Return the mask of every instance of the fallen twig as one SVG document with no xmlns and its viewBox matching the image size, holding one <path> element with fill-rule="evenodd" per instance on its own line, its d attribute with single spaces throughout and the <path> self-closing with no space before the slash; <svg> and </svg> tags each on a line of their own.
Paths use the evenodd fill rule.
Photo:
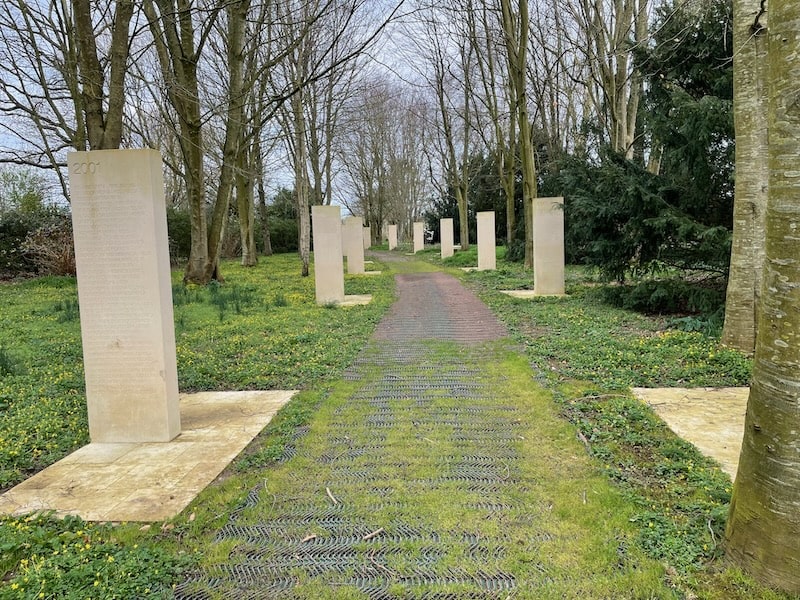
<svg viewBox="0 0 800 600">
<path fill-rule="evenodd" d="M 315 534 L 310 534 L 301 540 L 301 543 L 305 543 L 312 540 L 317 538 L 317 535 Z"/>
<path fill-rule="evenodd" d="M 339 503 L 337 499 L 334 496 L 331 491 L 327 486 L 326 488 L 326 492 L 329 497 L 332 501 L 334 505 L 337 505 Z"/>
<path fill-rule="evenodd" d="M 717 545 L 716 535 L 715 534 L 712 527 L 712 520 L 708 518 L 707 524 L 709 531 L 711 535 L 713 544 L 715 549 Z"/>
<path fill-rule="evenodd" d="M 385 572 L 392 578 L 396 578 L 396 574 L 392 571 L 384 566 L 378 563 L 374 558 L 374 549 L 368 556 L 371 563 L 376 567 L 381 570 Z"/>
<path fill-rule="evenodd" d="M 367 541 L 375 537 L 384 532 L 384 528 L 380 528 L 366 535 L 362 538 L 362 541 Z"/>
<path fill-rule="evenodd" d="M 577 431 L 577 436 L 581 442 L 582 442 L 586 449 L 587 453 L 592 454 L 592 451 L 591 446 L 588 440 L 585 436 L 581 431 Z"/>
</svg>

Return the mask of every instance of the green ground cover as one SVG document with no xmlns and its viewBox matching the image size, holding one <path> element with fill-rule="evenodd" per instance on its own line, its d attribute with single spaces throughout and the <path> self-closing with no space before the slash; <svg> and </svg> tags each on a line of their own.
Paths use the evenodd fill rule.
<svg viewBox="0 0 800 600">
<path fill-rule="evenodd" d="M 347 278 L 346 293 L 372 293 L 376 300 L 370 307 L 352 310 L 315 307 L 313 300 L 313 279 L 299 279 L 296 256 L 271 257 L 252 270 L 225 264 L 226 283 L 218 289 L 175 288 L 175 306 L 180 381 L 183 389 L 303 388 L 225 474 L 174 521 L 149 527 L 132 524 L 92 524 L 39 517 L 0 520 L 0 598 L 93 598 L 168 597 L 175 574 L 200 562 L 211 564 L 227 556 L 225 544 L 210 544 L 209 538 L 256 483 L 284 476 L 277 461 L 298 425 L 324 426 L 322 418 L 350 384 L 332 383 L 352 361 L 392 299 L 392 274 L 400 269 L 431 269 L 440 266 L 432 251 L 424 253 L 432 264 L 387 262 L 378 266 L 385 274 L 375 278 Z M 750 361 L 721 347 L 713 336 L 667 328 L 667 317 L 647 317 L 603 305 L 592 278 L 580 269 L 568 271 L 568 299 L 520 303 L 496 291 L 531 285 L 529 275 L 501 260 L 495 273 L 459 273 L 505 321 L 541 385 L 554 400 L 559 413 L 574 424 L 564 434 L 580 453 L 588 450 L 603 482 L 612 482 L 621 495 L 632 555 L 660 562 L 663 581 L 634 595 L 622 583 L 611 583 L 607 593 L 597 586 L 581 593 L 586 598 L 665 597 L 713 599 L 782 598 L 722 565 L 720 543 L 731 481 L 690 446 L 680 441 L 647 409 L 625 391 L 628 385 L 745 385 Z M 87 441 L 76 296 L 72 279 L 45 279 L 0 286 L 0 410 L 0 488 L 7 487 Z M 554 559 L 570 569 L 569 552 Z M 563 597 L 576 597 L 565 587 Z"/>
<path fill-rule="evenodd" d="M 231 261 L 223 265 L 226 283 L 202 288 L 180 285 L 181 272 L 172 274 L 180 391 L 256 389 L 311 389 L 339 376 L 356 355 L 393 299 L 392 273 L 372 277 L 346 276 L 346 294 L 373 294 L 373 302 L 369 306 L 346 308 L 318 307 L 314 300 L 314 277 L 299 278 L 299 260 L 294 254 L 262 258 L 258 267 L 246 269 Z M 0 490 L 8 488 L 88 442 L 88 434 L 76 286 L 73 278 L 43 278 L 0 286 L 0 457 Z M 54 521 L 44 518 L 0 520 L 0 574 L 6 574 L 0 587 L 0 598 L 70 597 L 126 598 L 164 595 L 164 579 L 155 572 L 170 572 L 183 562 L 174 546 L 166 553 L 162 547 L 170 529 L 141 532 L 136 528 Z M 280 443 L 280 424 L 308 418 L 301 397 L 276 424 L 272 444 Z M 109 567 L 127 560 L 138 565 L 127 570 Z"/>
</svg>

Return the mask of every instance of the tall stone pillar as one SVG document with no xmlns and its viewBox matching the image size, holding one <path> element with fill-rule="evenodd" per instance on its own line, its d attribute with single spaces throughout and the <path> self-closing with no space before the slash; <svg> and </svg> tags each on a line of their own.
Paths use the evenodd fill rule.
<svg viewBox="0 0 800 600">
<path fill-rule="evenodd" d="M 398 244 L 398 239 L 397 224 L 388 225 L 388 246 L 389 250 L 393 250 L 397 248 Z"/>
<path fill-rule="evenodd" d="M 414 254 L 424 249 L 424 223 L 420 222 L 413 222 L 413 250 Z"/>
<path fill-rule="evenodd" d="M 364 259 L 364 246 L 362 218 L 351 216 L 344 219 L 342 231 L 342 241 L 344 254 L 347 258 L 347 270 L 348 274 L 363 274 L 365 270 Z"/>
<path fill-rule="evenodd" d="M 563 295 L 565 291 L 565 262 L 563 197 L 552 197 L 548 198 L 534 198 L 533 203 L 533 246 L 534 291 L 536 295 Z"/>
<path fill-rule="evenodd" d="M 440 223 L 441 258 L 444 259 L 454 255 L 454 235 L 453 218 L 441 218 Z"/>
<path fill-rule="evenodd" d="M 477 212 L 477 235 L 478 257 L 478 270 L 494 270 L 496 265 L 495 215 L 495 211 Z"/>
<path fill-rule="evenodd" d="M 334 303 L 340 303 L 344 301 L 344 284 L 342 238 L 342 224 L 339 206 L 329 205 L 317 205 L 312 207 L 312 219 L 316 300 L 318 304 L 322 305 Z"/>
<path fill-rule="evenodd" d="M 181 432 L 170 267 L 161 155 L 154 149 L 73 152 L 67 156 L 76 260 L 90 439 L 97 443 L 168 442 Z"/>
</svg>

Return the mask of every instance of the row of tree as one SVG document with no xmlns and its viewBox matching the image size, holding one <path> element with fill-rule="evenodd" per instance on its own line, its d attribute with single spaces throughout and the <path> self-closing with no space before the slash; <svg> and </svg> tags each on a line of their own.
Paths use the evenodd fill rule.
<svg viewBox="0 0 800 600">
<path fill-rule="evenodd" d="M 311 205 L 337 201 L 363 217 L 378 237 L 384 222 L 411 223 L 437 199 L 458 217 L 461 245 L 469 245 L 469 201 L 491 172 L 495 189 L 482 200 L 504 208 L 505 240 L 519 244 L 526 264 L 531 265 L 531 200 L 540 193 L 566 195 L 572 249 L 619 279 L 632 270 L 668 267 L 724 273 L 733 231 L 724 341 L 749 352 L 756 348 L 756 379 L 763 375 L 762 395 L 798 379 L 794 332 L 797 280 L 791 247 L 764 245 L 772 227 L 794 227 L 795 202 L 781 197 L 797 171 L 791 164 L 778 174 L 778 165 L 794 156 L 796 92 L 790 88 L 800 17 L 791 0 L 769 0 L 772 26 L 766 27 L 767 0 L 717 0 L 183 0 L 9 0 L 0 5 L 0 161 L 51 169 L 68 198 L 63 169 L 66 151 L 144 146 L 160 148 L 166 163 L 169 200 L 189 213 L 190 249 L 184 280 L 202 283 L 219 276 L 219 257 L 231 211 L 237 212 L 243 264 L 256 263 L 256 212 L 266 224 L 267 186 L 281 176 L 290 179 L 302 274 L 309 274 Z M 731 555 L 780 586 L 798 590 L 797 552 L 784 552 L 787 541 L 751 552 L 744 547 L 751 534 L 764 538 L 797 535 L 798 460 L 783 451 L 797 447 L 796 428 L 786 432 L 765 417 L 772 409 L 749 411 L 747 447 L 762 454 L 758 460 L 744 460 L 731 521 Z M 755 509 L 751 500 L 783 506 L 780 517 Z M 760 520 L 771 529 L 750 529 L 748 520 Z M 736 153 L 736 190 L 732 188 L 734 148 Z M 755 315 L 770 314 L 757 328 Z M 770 464 L 769 476 L 755 472 Z M 787 396 L 781 407 L 796 407 Z"/>
</svg>

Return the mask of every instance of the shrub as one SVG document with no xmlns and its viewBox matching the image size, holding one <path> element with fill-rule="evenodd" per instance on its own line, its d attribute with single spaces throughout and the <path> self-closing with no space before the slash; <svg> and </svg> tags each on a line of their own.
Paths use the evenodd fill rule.
<svg viewBox="0 0 800 600">
<path fill-rule="evenodd" d="M 35 271 L 36 266 L 30 255 L 24 250 L 23 245 L 30 231 L 36 227 L 35 219 L 30 215 L 14 211 L 4 213 L 0 213 L 0 278 L 9 278 Z"/>
<path fill-rule="evenodd" d="M 184 260 L 188 260 L 191 248 L 191 225 L 190 216 L 188 211 L 173 207 L 167 207 L 167 219 L 170 259 L 174 265 Z"/>
<path fill-rule="evenodd" d="M 24 251 L 29 255 L 36 268 L 38 275 L 54 275 L 58 276 L 75 275 L 76 271 L 72 224 L 70 215 L 62 213 L 57 213 L 51 215 L 43 225 L 29 232 L 23 244 Z"/>
<path fill-rule="evenodd" d="M 724 304 L 725 296 L 724 280 L 720 278 L 702 284 L 681 279 L 653 280 L 646 280 L 633 285 L 606 286 L 599 289 L 604 300 L 616 306 L 649 314 L 691 314 L 712 315 L 718 312 Z"/>
</svg>

